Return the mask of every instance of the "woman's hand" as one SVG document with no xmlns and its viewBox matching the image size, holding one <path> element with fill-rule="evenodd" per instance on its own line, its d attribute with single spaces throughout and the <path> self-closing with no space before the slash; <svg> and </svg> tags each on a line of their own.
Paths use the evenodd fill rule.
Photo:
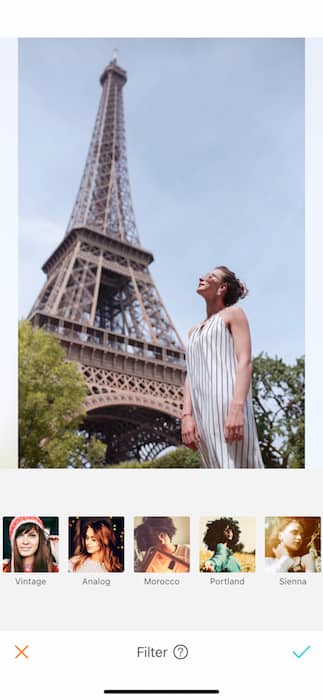
<svg viewBox="0 0 323 700">
<path fill-rule="evenodd" d="M 244 425 L 243 404 L 232 401 L 230 405 L 229 412 L 225 422 L 224 431 L 224 435 L 226 442 L 231 442 L 240 441 L 243 439 L 244 431 Z"/>
<path fill-rule="evenodd" d="M 191 415 L 187 415 L 182 418 L 182 440 L 184 445 L 194 450 L 197 450 L 200 440 L 200 436 L 193 418 Z"/>
<path fill-rule="evenodd" d="M 203 572 L 214 572 L 215 569 L 213 564 L 210 560 L 206 560 L 204 563 L 203 568 Z"/>
</svg>

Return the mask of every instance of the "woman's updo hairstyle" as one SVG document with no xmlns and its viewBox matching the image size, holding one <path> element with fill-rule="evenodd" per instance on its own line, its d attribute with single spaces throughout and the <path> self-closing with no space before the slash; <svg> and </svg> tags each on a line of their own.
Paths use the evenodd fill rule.
<svg viewBox="0 0 323 700">
<path fill-rule="evenodd" d="M 236 276 L 234 272 L 229 269 L 225 266 L 217 266 L 216 269 L 220 270 L 223 274 L 223 281 L 227 286 L 227 290 L 224 296 L 224 302 L 225 306 L 230 306 L 235 304 L 239 299 L 243 299 L 248 293 L 248 289 L 246 285 Z"/>
</svg>

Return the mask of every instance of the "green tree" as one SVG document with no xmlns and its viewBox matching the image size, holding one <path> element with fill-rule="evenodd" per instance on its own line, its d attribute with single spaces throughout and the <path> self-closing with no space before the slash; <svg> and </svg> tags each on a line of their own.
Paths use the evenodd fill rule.
<svg viewBox="0 0 323 700">
<path fill-rule="evenodd" d="M 200 468 L 201 465 L 198 451 L 194 451 L 185 447 L 179 447 L 169 452 L 168 453 L 149 461 L 142 462 L 136 461 L 123 462 L 112 466 L 111 469 L 116 467 L 125 469 L 128 468 L 142 468 L 146 469 L 155 468 Z"/>
<path fill-rule="evenodd" d="M 253 360 L 253 394 L 255 414 L 260 445 L 265 466 L 275 468 L 299 468 L 304 467 L 304 394 L 305 383 L 304 374 L 304 357 L 297 358 L 294 365 L 285 364 L 282 359 L 271 358 L 264 354 L 260 354 Z"/>
<path fill-rule="evenodd" d="M 19 467 L 24 468 L 45 467 L 49 468 L 99 466 L 103 464 L 106 448 L 100 441 L 93 439 L 89 440 L 80 432 L 79 427 L 85 414 L 85 402 L 87 387 L 83 377 L 79 371 L 76 363 L 66 361 L 65 352 L 60 343 L 54 336 L 39 329 L 33 329 L 29 321 L 22 321 L 19 325 Z"/>
</svg>

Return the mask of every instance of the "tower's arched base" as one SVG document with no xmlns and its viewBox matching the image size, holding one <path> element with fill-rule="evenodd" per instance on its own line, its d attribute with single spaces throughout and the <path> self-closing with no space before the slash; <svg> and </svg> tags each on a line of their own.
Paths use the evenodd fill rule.
<svg viewBox="0 0 323 700">
<path fill-rule="evenodd" d="M 177 446 L 181 445 L 180 420 L 165 413 L 142 406 L 126 405 L 108 405 L 88 412 L 85 422 L 84 427 L 89 434 L 103 440 L 107 445 L 107 464 L 116 465 L 121 462 L 135 460 L 146 461 L 155 457 L 166 448 L 172 446 Z"/>
</svg>

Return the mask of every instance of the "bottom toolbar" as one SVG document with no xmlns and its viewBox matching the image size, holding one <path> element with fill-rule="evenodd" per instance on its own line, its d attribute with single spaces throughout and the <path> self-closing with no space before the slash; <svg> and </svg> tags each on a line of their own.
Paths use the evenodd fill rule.
<svg viewBox="0 0 323 700">
<path fill-rule="evenodd" d="M 130 700 L 131 696 L 164 699 L 211 696 L 216 695 L 226 700 L 253 700 L 291 697 L 295 700 L 311 697 L 318 685 L 323 645 L 323 632 L 182 632 L 128 632 L 41 633 L 25 632 L 0 633 L 0 648 L 2 663 L 2 689 L 11 700 L 55 700 L 59 697 L 81 700 L 98 700 L 108 696 Z"/>
</svg>

